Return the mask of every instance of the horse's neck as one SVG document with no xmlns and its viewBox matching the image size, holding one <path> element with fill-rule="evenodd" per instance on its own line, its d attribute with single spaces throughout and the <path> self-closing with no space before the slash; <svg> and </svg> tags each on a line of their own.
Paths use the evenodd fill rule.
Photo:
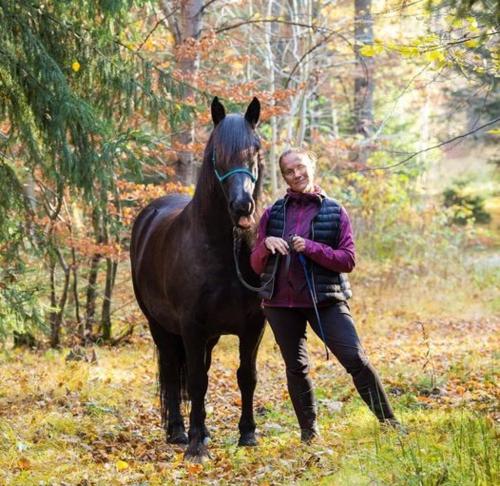
<svg viewBox="0 0 500 486">
<path fill-rule="evenodd" d="M 220 188 L 216 187 L 213 191 L 203 194 L 197 193 L 193 199 L 192 209 L 192 213 L 196 226 L 203 230 L 209 240 L 225 251 L 227 247 L 232 245 L 232 231 L 233 225 L 229 213 L 225 196 L 220 192 Z"/>
</svg>

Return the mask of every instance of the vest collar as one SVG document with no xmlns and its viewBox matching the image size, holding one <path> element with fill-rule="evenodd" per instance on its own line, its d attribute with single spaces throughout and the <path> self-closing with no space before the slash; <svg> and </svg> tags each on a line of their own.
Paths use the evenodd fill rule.
<svg viewBox="0 0 500 486">
<path fill-rule="evenodd" d="M 313 192 L 297 192 L 293 191 L 288 187 L 285 198 L 298 202 L 314 201 L 317 202 L 317 201 L 321 202 L 327 196 L 323 189 L 319 186 L 315 184 Z"/>
</svg>

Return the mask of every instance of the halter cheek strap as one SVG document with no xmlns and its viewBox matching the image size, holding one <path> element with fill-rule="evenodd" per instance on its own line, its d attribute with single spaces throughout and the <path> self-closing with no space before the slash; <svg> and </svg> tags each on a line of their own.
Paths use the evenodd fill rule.
<svg viewBox="0 0 500 486">
<path fill-rule="evenodd" d="M 222 175 L 219 173 L 216 167 L 216 159 L 215 150 L 214 148 L 213 153 L 212 161 L 215 174 L 218 180 L 222 183 L 224 180 L 237 173 L 243 173 L 247 175 L 251 178 L 252 182 L 255 183 L 257 179 L 247 168 L 237 168 L 233 169 L 226 173 Z"/>
</svg>

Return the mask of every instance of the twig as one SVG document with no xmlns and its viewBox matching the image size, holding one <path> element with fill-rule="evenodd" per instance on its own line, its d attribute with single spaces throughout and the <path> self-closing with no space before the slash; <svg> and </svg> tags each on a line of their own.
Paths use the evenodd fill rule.
<svg viewBox="0 0 500 486">
<path fill-rule="evenodd" d="M 455 141 L 466 137 L 500 121 L 500 117 L 497 117 L 489 122 L 484 124 L 479 127 L 464 134 L 459 135 L 448 140 L 441 142 L 440 143 L 423 149 L 413 153 L 408 157 L 394 164 L 386 166 L 371 167 L 367 167 L 356 169 L 339 169 L 340 171 L 348 173 L 355 172 L 365 172 L 379 170 L 389 170 L 399 166 L 403 165 L 420 154 L 440 147 L 446 145 Z"/>
</svg>

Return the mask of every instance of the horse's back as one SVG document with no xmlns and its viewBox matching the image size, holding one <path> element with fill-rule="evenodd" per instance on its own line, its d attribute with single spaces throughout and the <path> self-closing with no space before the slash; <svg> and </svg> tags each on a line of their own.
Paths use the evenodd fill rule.
<svg viewBox="0 0 500 486">
<path fill-rule="evenodd" d="M 184 209 L 191 199 L 191 197 L 184 194 L 171 194 L 154 200 L 149 205 L 142 209 L 133 224 L 131 239 L 131 257 L 133 265 L 137 263 L 137 259 L 140 259 L 141 248 L 145 246 L 154 233 L 158 225 L 167 225 L 173 221 L 178 214 Z"/>
<path fill-rule="evenodd" d="M 141 289 L 148 286 L 154 275 L 158 273 L 162 264 L 163 256 L 162 247 L 172 225 L 192 198 L 184 194 L 171 194 L 154 200 L 140 212 L 135 221 L 132 230 L 130 250 L 133 283 L 135 292 L 140 305 L 146 315 L 150 315 L 144 307 Z"/>
</svg>

